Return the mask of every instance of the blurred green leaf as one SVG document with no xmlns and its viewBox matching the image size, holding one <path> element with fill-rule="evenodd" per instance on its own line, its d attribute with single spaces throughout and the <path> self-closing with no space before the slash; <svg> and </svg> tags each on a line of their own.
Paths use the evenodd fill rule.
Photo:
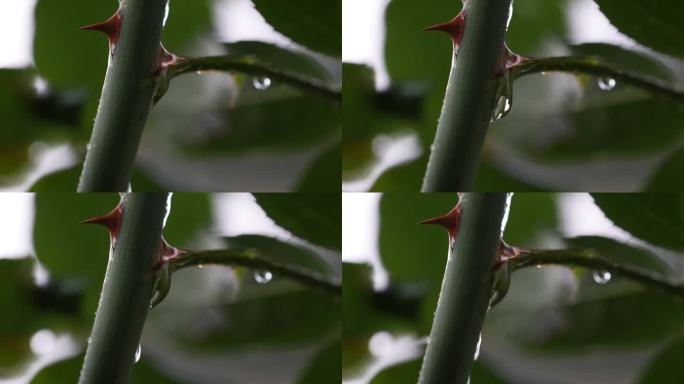
<svg viewBox="0 0 684 384">
<path fill-rule="evenodd" d="M 240 103 L 232 107 L 204 113 L 200 116 L 190 116 L 183 118 L 183 135 L 178 138 L 188 151 L 197 155 L 224 155 L 228 152 L 282 151 L 309 147 L 335 134 L 339 128 L 339 117 L 335 106 L 320 97 L 304 95 L 291 95 L 291 97 L 257 98 L 251 99 L 243 94 Z"/>
<path fill-rule="evenodd" d="M 413 194 L 405 193 L 383 194 L 380 205 L 379 249 L 383 264 L 389 273 L 390 281 L 394 282 L 409 281 L 418 281 L 431 285 L 437 285 L 441 283 L 445 266 L 448 245 L 446 232 L 439 228 L 431 226 L 419 225 L 419 221 L 444 214 L 451 210 L 458 200 L 456 193 Z"/>
<path fill-rule="evenodd" d="M 267 63 L 274 69 L 302 75 L 327 82 L 331 81 L 332 77 L 329 71 L 319 62 L 314 58 L 306 53 L 287 48 L 281 47 L 274 44 L 258 41 L 239 41 L 239 42 L 223 44 L 229 54 L 236 54 L 253 56 L 260 62 Z"/>
<path fill-rule="evenodd" d="M 313 163 L 300 179 L 295 189 L 300 192 L 339 192 L 341 189 L 341 159 L 341 149 L 339 143 L 335 143 L 322 153 L 318 158 L 314 159 Z"/>
<path fill-rule="evenodd" d="M 33 49 L 35 63 L 41 76 L 53 87 L 85 87 L 90 91 L 92 97 L 99 93 L 103 83 L 108 57 L 107 39 L 101 34 L 90 31 L 79 31 L 79 27 L 102 21 L 111 16 L 117 9 L 115 2 L 80 0 L 70 0 L 67 4 L 59 1 L 41 0 L 36 4 L 35 15 L 35 31 Z"/>
<path fill-rule="evenodd" d="M 454 17 L 461 8 L 461 3 L 450 0 L 438 0 L 430 2 L 430 6 L 426 7 L 423 2 L 412 0 L 392 0 L 387 7 L 385 14 L 386 29 L 385 48 L 385 60 L 391 81 L 424 80 L 432 86 L 444 87 L 449 74 L 449 70 L 452 56 L 452 43 L 448 36 L 440 33 L 426 32 L 421 31 L 426 27 L 447 21 Z"/>
<path fill-rule="evenodd" d="M 73 124 L 78 123 L 81 105 L 81 96 L 76 92 L 49 90 L 40 94 L 33 89 L 33 82 L 37 75 L 35 69 L 0 69 L 0 114 L 3 118 L 3 123 L 0 127 L 0 176 L 14 175 L 28 167 L 29 149 L 35 142 L 40 144 L 78 137 L 78 133 Z"/>
<path fill-rule="evenodd" d="M 601 10 L 613 25 L 622 33 L 644 45 L 667 54 L 683 57 L 684 51 L 681 42 L 684 37 L 684 25 L 681 21 L 681 16 L 684 12 L 684 3 L 677 0 L 644 1 L 638 0 L 596 0 Z"/>
<path fill-rule="evenodd" d="M 279 194 L 255 193 L 255 197 L 257 202 L 270 218 L 278 225 L 295 235 L 314 244 L 337 250 L 341 250 L 341 197 L 339 193 L 321 194 L 306 193 L 290 194 Z"/>
<path fill-rule="evenodd" d="M 85 325 L 79 318 L 82 293 L 82 285 L 75 281 L 52 279 L 45 285 L 38 286 L 33 282 L 32 271 L 35 263 L 30 257 L 21 259 L 0 259 L 0 307 L 7 309 L 0 318 L 0 377 L 15 375 L 23 369 L 22 365 L 26 364 L 32 356 L 30 345 L 30 339 L 38 330 L 47 329 L 57 333 L 66 332 L 85 332 Z"/>
<path fill-rule="evenodd" d="M 167 337 L 192 350 L 202 351 L 235 350 L 248 347 L 253 348 L 300 345 L 304 343 L 320 340 L 339 330 L 341 309 L 339 298 L 319 290 L 291 290 L 273 287 L 270 293 L 264 292 L 271 287 L 262 284 L 252 283 L 259 286 L 246 289 L 232 302 L 221 305 L 175 308 L 166 308 L 163 314 L 163 329 L 158 330 Z M 268 285 L 273 285 L 279 282 L 273 281 Z"/>
<path fill-rule="evenodd" d="M 639 238 L 654 245 L 674 249 L 680 251 L 684 250 L 684 195 L 680 194 L 651 193 L 647 194 L 596 194 L 591 194 L 595 202 L 607 217 L 617 226 Z"/>
<path fill-rule="evenodd" d="M 538 55 L 548 53 L 543 51 L 543 45 L 553 40 L 565 40 L 566 36 L 566 14 L 567 0 L 561 0 L 551 1 L 545 0 L 526 0 L 513 2 L 513 13 L 506 36 L 507 43 L 512 49 L 525 55 Z"/>
<path fill-rule="evenodd" d="M 0 307 L 7 309 L 0 318 L 0 374 L 7 373 L 12 373 L 12 369 L 16 369 L 18 364 L 26 361 L 32 355 L 29 346 L 29 340 L 33 332 L 37 330 L 35 322 L 40 320 L 30 305 L 31 299 L 28 291 L 33 285 L 31 275 L 33 263 L 29 258 L 14 260 L 0 259 Z"/>
<path fill-rule="evenodd" d="M 361 366 L 363 362 L 370 358 L 368 343 L 372 335 L 380 331 L 402 333 L 417 333 L 417 318 L 419 314 L 416 307 L 416 301 L 413 297 L 406 300 L 395 298 L 400 295 L 409 296 L 422 296 L 422 291 L 416 290 L 414 286 L 408 286 L 405 292 L 400 292 L 393 297 L 391 292 L 374 292 L 371 279 L 371 270 L 370 266 L 362 264 L 342 263 L 344 281 L 342 298 L 343 308 L 342 317 L 343 333 L 342 366 L 344 370 L 354 369 Z"/>
<path fill-rule="evenodd" d="M 190 247 L 192 243 L 202 231 L 208 229 L 213 224 L 212 209 L 209 193 L 173 193 L 172 198 L 171 211 L 163 231 L 165 239 L 171 244 L 178 247 Z"/>
<path fill-rule="evenodd" d="M 381 192 L 397 192 L 420 191 L 422 182 L 427 165 L 427 157 L 421 157 L 420 159 L 391 168 L 384 172 L 376 181 L 370 191 Z"/>
<path fill-rule="evenodd" d="M 684 114 L 679 112 L 679 104 L 670 100 L 654 97 L 629 98 L 626 94 L 616 91 L 614 96 L 595 96 L 593 103 L 584 102 L 583 106 L 567 112 L 562 117 L 555 114 L 538 119 L 523 119 L 512 123 L 509 129 L 515 129 L 519 126 L 535 126 L 535 131 L 528 131 L 532 138 L 519 136 L 517 145 L 534 157 L 550 161 L 595 159 L 599 160 L 607 156 L 631 156 L 647 154 L 665 148 L 681 139 L 684 133 L 679 127 L 684 124 Z"/>
<path fill-rule="evenodd" d="M 79 376 L 84 357 L 83 354 L 75 357 L 52 364 L 44 368 L 31 380 L 30 384 L 72 384 L 77 381 Z M 151 383 L 160 384 L 180 384 L 181 382 L 172 379 L 162 373 L 142 359 L 141 361 L 134 365 L 130 380 L 130 384 L 147 384 Z"/>
<path fill-rule="evenodd" d="M 549 233 L 557 229 L 559 220 L 558 215 L 558 208 L 556 204 L 556 195 L 548 193 L 514 193 L 511 200 L 511 204 L 508 219 L 503 237 L 506 241 L 513 245 L 524 247 L 530 247 L 537 246 L 542 238 Z"/>
<path fill-rule="evenodd" d="M 98 226 L 79 224 L 83 220 L 106 213 L 113 209 L 118 202 L 118 196 L 114 194 L 93 194 L 53 193 L 39 193 L 35 195 L 35 210 L 33 234 L 33 245 L 37 256 L 40 261 L 48 270 L 51 276 L 58 278 L 75 277 L 86 279 L 87 284 L 99 287 L 104 275 L 109 247 L 109 238 L 106 230 Z"/>
<path fill-rule="evenodd" d="M 659 167 L 653 175 L 649 179 L 644 189 L 651 192 L 675 192 L 684 190 L 684 180 L 681 176 L 684 169 L 684 147 L 676 152 L 662 164 Z"/>
<path fill-rule="evenodd" d="M 166 48 L 174 52 L 181 52 L 188 47 L 189 43 L 195 43 L 199 34 L 211 32 L 211 24 L 212 26 L 210 0 L 169 0 L 169 12 L 167 20 L 163 30 L 162 41 Z"/>
<path fill-rule="evenodd" d="M 342 382 L 341 371 L 341 363 L 340 359 L 341 351 L 341 343 L 340 339 L 336 339 L 328 346 L 315 356 L 309 367 L 303 372 L 298 381 L 299 384 L 338 384 Z"/>
<path fill-rule="evenodd" d="M 656 354 L 640 379 L 639 383 L 644 384 L 666 384 L 680 382 L 684 382 L 684 371 L 681 364 L 684 359 L 684 337 L 679 337 L 666 345 L 660 352 Z"/>
<path fill-rule="evenodd" d="M 256 8 L 271 26 L 277 31 L 308 48 L 336 57 L 341 57 L 342 33 L 342 9 L 341 0 L 290 0 L 286 2 L 269 0 L 252 0 Z"/>
<path fill-rule="evenodd" d="M 564 305 L 560 303 L 554 308 L 545 308 L 530 312 L 519 312 L 517 318 L 512 312 L 509 318 L 511 325 L 510 329 L 517 329 L 511 336 L 523 346 L 542 352 L 569 353 L 593 350 L 622 350 L 652 345 L 681 331 L 681 320 L 684 316 L 684 304 L 672 295 L 658 291 L 630 291 L 577 302 Z"/>
<path fill-rule="evenodd" d="M 243 235 L 239 236 L 224 238 L 230 249 L 243 250 L 253 250 L 260 256 L 265 258 L 277 264 L 284 265 L 300 269 L 317 272 L 332 278 L 336 277 L 331 269 L 330 265 L 320 256 L 313 251 L 291 243 L 287 243 L 270 237 L 258 235 Z"/>
<path fill-rule="evenodd" d="M 419 221 L 446 213 L 457 203 L 457 195 L 453 193 L 411 194 L 405 193 L 383 194 L 380 205 L 379 249 L 383 264 L 387 270 L 391 284 L 406 282 L 418 283 L 425 292 L 421 307 L 421 319 L 419 332 L 426 333 L 431 327 L 446 263 L 448 247 L 447 235 L 443 229 L 432 226 L 418 225 Z"/>
</svg>

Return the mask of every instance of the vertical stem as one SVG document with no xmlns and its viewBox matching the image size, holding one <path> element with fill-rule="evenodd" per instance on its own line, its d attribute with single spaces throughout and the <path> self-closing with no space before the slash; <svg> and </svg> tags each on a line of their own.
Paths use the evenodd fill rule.
<svg viewBox="0 0 684 384">
<path fill-rule="evenodd" d="M 512 0 L 469 0 L 465 6 L 465 32 L 457 56 L 455 51 L 442 110 L 434 142 L 422 188 L 422 192 L 467 191 L 471 189 L 495 101 L 497 82 L 495 75 L 502 53 L 505 33 Z"/>
<path fill-rule="evenodd" d="M 163 220 L 166 213 L 167 194 L 136 193 L 122 195 L 123 214 L 119 233 L 116 237 L 116 246 L 111 250 L 104 283 L 79 382 L 81 384 L 107 384 L 126 383 L 130 375 L 152 295 L 154 281 L 153 264 L 159 256 Z"/>
<path fill-rule="evenodd" d="M 439 300 L 419 380 L 420 384 L 434 384 L 441 383 L 464 384 L 468 381 L 482 327 L 488 307 L 493 281 L 493 268 L 496 258 L 506 202 L 506 193 L 470 193 L 463 196 L 461 225 L 455 241 L 451 242 L 450 249 Z"/>
<path fill-rule="evenodd" d="M 136 154 L 144 126 L 151 107 L 155 85 L 153 74 L 160 47 L 161 32 L 167 0 L 124 0 L 121 7 L 121 28 L 116 47 L 111 55 L 92 135 L 78 187 L 78 192 L 115 191 L 127 191 Z"/>
</svg>

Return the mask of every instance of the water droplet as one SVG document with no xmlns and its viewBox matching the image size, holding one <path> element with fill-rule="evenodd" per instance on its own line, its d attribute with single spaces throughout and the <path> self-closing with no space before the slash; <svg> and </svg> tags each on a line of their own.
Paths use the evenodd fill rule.
<svg viewBox="0 0 684 384">
<path fill-rule="evenodd" d="M 510 71 L 507 71 L 499 81 L 496 97 L 496 102 L 491 117 L 492 122 L 502 119 L 509 113 L 512 107 L 513 94 L 512 91 L 512 79 L 510 75 Z"/>
<path fill-rule="evenodd" d="M 162 26 L 163 25 L 164 27 L 166 23 L 169 15 L 169 11 L 170 5 L 169 7 L 170 1 L 170 0 L 166 2 L 166 4 L 164 17 Z"/>
<path fill-rule="evenodd" d="M 253 275 L 256 282 L 260 284 L 265 284 L 271 281 L 273 277 L 272 273 L 270 271 L 264 270 L 256 270 L 258 271 L 254 271 Z"/>
<path fill-rule="evenodd" d="M 197 71 L 196 72 L 197 75 L 202 75 L 203 73 L 203 71 L 199 70 Z"/>
<path fill-rule="evenodd" d="M 271 85 L 271 79 L 267 77 L 263 76 L 256 76 L 252 78 L 252 83 L 255 89 L 260 90 L 264 90 L 268 89 Z"/>
<path fill-rule="evenodd" d="M 481 343 L 482 343 L 482 339 L 481 335 L 480 335 L 477 343 L 475 352 L 473 360 L 477 360 L 479 358 Z"/>
<path fill-rule="evenodd" d="M 597 79 L 597 84 L 599 88 L 600 89 L 604 91 L 610 91 L 614 89 L 616 85 L 617 84 L 615 79 L 608 77 L 602 77 Z"/>
<path fill-rule="evenodd" d="M 135 353 L 134 360 L 135 363 L 139 362 L 139 361 L 141 357 L 141 345 L 139 344 L 137 348 Z"/>
<path fill-rule="evenodd" d="M 593 279 L 595 283 L 603 285 L 603 284 L 607 284 L 611 280 L 612 276 L 610 272 L 606 271 L 594 271 L 592 275 Z"/>
<path fill-rule="evenodd" d="M 203 264 L 198 264 L 198 268 L 201 269 L 205 268 L 204 267 Z"/>
</svg>

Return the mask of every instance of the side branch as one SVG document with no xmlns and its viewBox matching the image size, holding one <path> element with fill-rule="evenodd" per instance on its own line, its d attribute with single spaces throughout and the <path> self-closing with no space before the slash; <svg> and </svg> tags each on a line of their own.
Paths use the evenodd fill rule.
<svg viewBox="0 0 684 384">
<path fill-rule="evenodd" d="M 211 70 L 243 72 L 251 75 L 268 77 L 272 79 L 301 89 L 306 91 L 313 92 L 335 101 L 341 101 L 341 88 L 335 84 L 323 81 L 319 79 L 312 77 L 277 68 L 268 63 L 257 61 L 253 56 L 247 55 L 225 55 L 223 56 L 217 56 L 197 58 L 189 58 L 180 60 L 175 64 L 169 65 L 169 74 L 171 78 L 187 73 L 192 72 Z"/>
<path fill-rule="evenodd" d="M 569 57 L 536 58 L 526 60 L 514 66 L 510 69 L 513 80 L 529 74 L 535 73 L 555 71 L 577 73 L 584 73 L 596 76 L 612 78 L 619 82 L 624 83 L 641 88 L 649 92 L 672 98 L 680 101 L 684 101 L 684 89 L 677 89 L 671 84 L 659 79 L 649 76 L 617 68 L 594 58 Z"/>
<path fill-rule="evenodd" d="M 239 251 L 227 249 L 221 250 L 193 251 L 182 254 L 176 258 L 170 260 L 172 271 L 188 267 L 201 265 L 214 264 L 232 266 L 239 266 L 257 270 L 267 270 L 292 279 L 304 284 L 322 289 L 338 295 L 342 292 L 341 283 L 318 272 L 290 265 L 278 263 L 264 257 L 259 256 L 249 251 Z"/>
<path fill-rule="evenodd" d="M 662 289 L 678 296 L 684 297 L 684 286 L 669 279 L 665 276 L 654 273 L 638 268 L 616 263 L 601 257 L 599 253 L 591 249 L 582 250 L 580 249 L 571 249 L 567 250 L 526 250 L 509 260 L 514 270 L 541 265 L 561 265 L 575 267 L 584 267 L 596 270 L 607 271 L 612 274 L 619 275 L 646 285 Z"/>
</svg>

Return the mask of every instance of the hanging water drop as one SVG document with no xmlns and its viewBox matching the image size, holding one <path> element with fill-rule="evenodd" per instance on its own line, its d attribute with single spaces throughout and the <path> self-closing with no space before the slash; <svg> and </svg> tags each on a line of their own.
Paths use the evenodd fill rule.
<svg viewBox="0 0 684 384">
<path fill-rule="evenodd" d="M 496 101 L 491 117 L 491 122 L 494 122 L 503 118 L 509 113 L 512 107 L 513 94 L 512 91 L 512 79 L 510 75 L 510 71 L 506 71 L 506 72 L 499 81 L 496 94 Z"/>
<path fill-rule="evenodd" d="M 165 26 L 166 23 L 169 15 L 169 11 L 170 5 L 169 7 L 170 1 L 170 0 L 166 3 L 164 18 L 163 19 L 163 24 L 161 25 Z"/>
<path fill-rule="evenodd" d="M 482 339 L 481 335 L 480 335 L 477 343 L 475 352 L 473 360 L 475 361 L 476 360 L 479 358 L 481 343 L 482 343 Z"/>
<path fill-rule="evenodd" d="M 592 275 L 594 282 L 601 285 L 606 284 L 611 280 L 612 276 L 610 272 L 606 271 L 594 271 Z"/>
<path fill-rule="evenodd" d="M 260 284 L 265 284 L 271 281 L 273 277 L 272 273 L 270 271 L 266 270 L 256 270 L 258 271 L 254 271 L 253 275 L 256 282 Z"/>
<path fill-rule="evenodd" d="M 616 85 L 617 84 L 615 79 L 608 77 L 602 77 L 597 79 L 597 84 L 599 88 L 600 89 L 604 91 L 610 91 L 614 89 Z"/>
<path fill-rule="evenodd" d="M 264 90 L 268 89 L 271 85 L 271 80 L 269 77 L 261 76 L 256 76 L 252 78 L 252 84 L 255 89 L 260 90 Z"/>
<path fill-rule="evenodd" d="M 134 363 L 140 362 L 139 361 L 141 357 L 141 345 L 139 344 L 136 350 L 134 358 Z"/>
</svg>

